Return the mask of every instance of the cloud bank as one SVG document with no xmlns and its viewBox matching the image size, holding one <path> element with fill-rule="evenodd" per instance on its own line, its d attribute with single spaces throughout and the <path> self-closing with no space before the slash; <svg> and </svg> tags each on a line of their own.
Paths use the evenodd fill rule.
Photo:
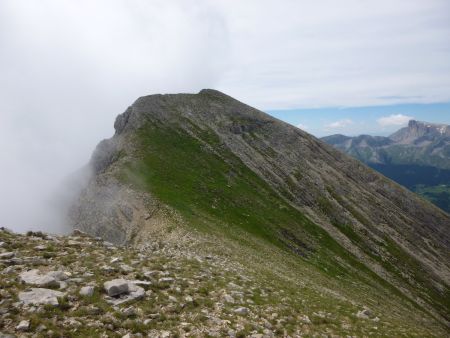
<svg viewBox="0 0 450 338">
<path fill-rule="evenodd" d="M 0 2 L 0 135 L 0 166 L 2 174 L 0 180 L 0 226 L 6 226 L 19 231 L 44 228 L 53 231 L 61 231 L 65 226 L 54 211 L 64 206 L 53 203 L 55 192 L 65 177 L 86 163 L 96 144 L 102 139 L 112 135 L 114 118 L 125 110 L 138 96 L 159 92 L 194 92 L 206 87 L 214 87 L 226 67 L 228 50 L 227 29 L 221 14 L 205 2 L 198 1 L 187 4 L 183 1 L 88 1 L 44 0 L 39 2 L 15 0 Z"/>
<path fill-rule="evenodd" d="M 410 120 L 414 119 L 413 117 L 401 114 L 392 114 L 392 115 L 379 118 L 377 121 L 378 124 L 383 127 L 396 126 L 401 126 L 406 125 L 409 121 Z"/>
</svg>

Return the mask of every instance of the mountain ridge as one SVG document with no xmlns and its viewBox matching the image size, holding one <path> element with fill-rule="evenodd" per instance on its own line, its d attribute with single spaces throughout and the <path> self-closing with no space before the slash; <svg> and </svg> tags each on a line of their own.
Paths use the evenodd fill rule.
<svg viewBox="0 0 450 338">
<path fill-rule="evenodd" d="M 433 165 L 442 169 L 450 169 L 450 163 L 449 157 L 450 151 L 450 126 L 445 124 L 435 124 L 413 120 L 410 120 L 407 127 L 402 128 L 391 135 L 386 137 L 382 136 L 362 135 L 351 137 L 340 134 L 330 135 L 320 139 L 347 153 L 355 156 L 364 162 L 369 163 L 378 163 L 382 164 L 391 163 L 402 164 L 406 161 L 413 162 L 422 165 Z M 395 153 L 399 149 L 405 149 L 404 153 Z M 415 151 L 418 155 L 409 153 Z"/>
<path fill-rule="evenodd" d="M 157 239 L 183 246 L 183 238 L 203 234 L 241 250 L 251 250 L 246 254 L 256 259 L 256 251 L 281 250 L 297 269 L 305 269 L 305 264 L 311 264 L 319 273 L 347 276 L 351 270 L 375 290 L 379 288 L 368 280 L 375 279 L 391 292 L 395 289 L 446 322 L 449 278 L 448 236 L 449 216 L 401 187 L 306 133 L 217 91 L 203 90 L 197 94 L 168 94 L 141 97 L 116 119 L 114 138 L 100 142 L 91 161 L 96 173 L 72 209 L 71 218 L 74 225 L 96 236 L 100 235 L 118 243 L 143 244 Z M 235 253 L 223 250 L 237 259 Z M 287 273 L 282 262 L 279 268 Z M 422 288 L 429 283 L 430 289 Z"/>
</svg>

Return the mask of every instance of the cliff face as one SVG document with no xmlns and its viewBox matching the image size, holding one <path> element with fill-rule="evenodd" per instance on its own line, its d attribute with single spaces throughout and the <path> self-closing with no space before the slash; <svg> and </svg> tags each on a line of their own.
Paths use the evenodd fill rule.
<svg viewBox="0 0 450 338">
<path fill-rule="evenodd" d="M 403 144 L 411 144 L 416 143 L 427 140 L 429 141 L 439 139 L 439 138 L 450 137 L 450 126 L 443 124 L 436 124 L 412 120 L 409 122 L 407 127 L 401 129 L 395 133 L 390 136 L 389 138 L 396 142 Z"/>
<path fill-rule="evenodd" d="M 180 245 L 188 237 L 210 236 L 217 243 L 223 242 L 233 249 L 230 255 L 244 247 L 287 252 L 294 265 L 308 264 L 330 277 L 358 275 L 364 276 L 357 282 L 372 288 L 382 284 L 393 293 L 392 288 L 445 322 L 449 319 L 448 308 L 450 276 L 450 217 L 442 211 L 348 156 L 302 131 L 215 90 L 203 90 L 197 94 L 153 95 L 140 98 L 115 120 L 115 136 L 100 143 L 91 160 L 95 175 L 72 209 L 71 218 L 75 227 L 117 243 L 143 245 L 164 241 Z M 288 273 L 289 268 L 285 261 L 276 268 Z M 267 257 L 266 263 L 273 265 L 274 261 Z"/>
</svg>

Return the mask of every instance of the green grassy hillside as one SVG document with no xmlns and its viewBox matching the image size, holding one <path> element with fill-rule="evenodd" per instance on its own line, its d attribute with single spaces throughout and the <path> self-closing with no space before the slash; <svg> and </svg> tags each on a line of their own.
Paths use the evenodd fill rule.
<svg viewBox="0 0 450 338">
<path fill-rule="evenodd" d="M 164 203 L 176 209 L 189 225 L 205 233 L 212 233 L 237 243 L 237 247 L 245 248 L 247 258 L 254 259 L 262 252 L 272 253 L 265 259 L 264 280 L 271 271 L 270 267 L 282 260 L 284 266 L 277 266 L 286 275 L 300 276 L 306 273 L 332 289 L 339 289 L 351 299 L 358 299 L 363 303 L 371 302 L 371 306 L 379 307 L 381 298 L 385 303 L 380 307 L 389 312 L 385 305 L 394 303 L 397 308 L 404 308 L 406 312 L 418 312 L 425 316 L 431 316 L 423 307 L 407 298 L 396 288 L 370 270 L 322 229 L 285 201 L 265 182 L 242 163 L 240 159 L 223 146 L 215 133 L 210 130 L 196 130 L 196 139 L 187 133 L 184 129 L 149 123 L 134 135 L 135 149 L 139 149 L 136 161 L 129 161 L 119 176 L 121 180 L 132 185 L 135 189 L 149 191 Z M 416 270 L 419 266 L 393 242 L 386 245 L 386 250 L 397 258 L 397 262 L 382 261 L 376 255 L 372 256 L 391 271 L 400 275 L 394 264 L 410 264 Z M 341 231 L 364 250 L 364 241 L 347 226 L 337 224 Z M 448 304 L 442 302 L 442 297 L 428 290 L 423 291 L 443 310 Z M 288 290 L 296 293 L 297 284 L 290 285 L 278 276 L 280 285 L 286 285 Z M 345 314 L 351 308 L 335 310 Z M 387 324 L 386 330 L 393 330 L 392 326 Z M 405 287 L 408 288 L 409 280 L 405 279 Z M 409 333 L 418 332 L 416 326 Z M 296 304 L 291 310 L 295 310 L 301 304 Z M 415 277 L 420 277 L 419 270 Z M 321 303 L 327 302 L 323 297 Z M 327 207 L 325 200 L 323 208 Z"/>
</svg>

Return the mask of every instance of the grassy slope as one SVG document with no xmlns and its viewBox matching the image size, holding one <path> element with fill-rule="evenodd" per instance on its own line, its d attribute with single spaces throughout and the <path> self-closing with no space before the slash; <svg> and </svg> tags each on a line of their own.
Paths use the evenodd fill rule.
<svg viewBox="0 0 450 338">
<path fill-rule="evenodd" d="M 277 269 L 300 277 L 305 272 L 332 288 L 339 288 L 341 292 L 350 298 L 357 299 L 389 312 L 383 319 L 390 317 L 379 329 L 386 329 L 386 335 L 394 330 L 406 330 L 411 334 L 418 331 L 422 335 L 428 335 L 425 323 L 418 324 L 417 317 L 412 321 L 406 318 L 420 308 L 405 298 L 394 288 L 360 263 L 325 232 L 285 202 L 263 181 L 230 152 L 220 145 L 217 136 L 211 132 L 195 130 L 201 141 L 195 139 L 180 129 L 154 124 L 141 130 L 135 140 L 142 151 L 137 162 L 129 163 L 126 179 L 137 187 L 149 191 L 163 202 L 175 208 L 189 224 L 202 231 L 219 233 L 241 244 L 248 252 L 268 249 L 275 256 L 265 259 L 268 267 L 279 259 L 283 261 L 283 266 L 277 266 Z M 336 304 L 328 304 L 327 306 L 347 315 L 356 310 L 347 303 L 336 308 Z M 288 283 L 284 286 L 294 292 L 293 286 Z M 319 297 L 322 304 L 327 302 L 327 297 Z M 386 302 L 386 307 L 381 306 L 379 301 Z M 302 305 L 292 303 L 292 308 Z M 264 269 L 269 275 L 271 269 Z M 281 278 L 276 283 L 284 283 Z M 424 312 L 419 317 L 427 317 Z M 393 303 L 397 309 L 392 311 Z M 354 285 L 362 285 L 361 289 Z M 206 147 L 205 143 L 213 147 Z"/>
</svg>

